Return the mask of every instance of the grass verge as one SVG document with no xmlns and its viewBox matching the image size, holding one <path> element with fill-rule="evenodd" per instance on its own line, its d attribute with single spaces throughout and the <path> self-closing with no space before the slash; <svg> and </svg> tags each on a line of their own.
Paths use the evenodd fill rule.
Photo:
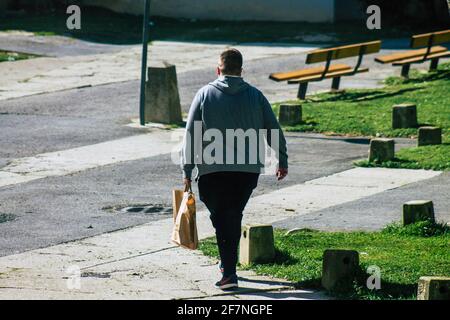
<svg viewBox="0 0 450 320">
<path fill-rule="evenodd" d="M 450 75 L 450 63 L 444 63 L 439 66 L 439 72 L 426 73 L 412 72 L 410 80 L 393 77 L 387 79 L 385 87 L 377 89 L 349 90 L 339 94 L 326 93 L 310 96 L 307 101 L 302 103 L 304 116 L 302 124 L 283 128 L 288 131 L 318 132 L 328 134 L 348 135 L 352 136 L 413 137 L 417 136 L 417 128 L 403 129 L 391 129 L 392 106 L 396 104 L 413 103 L 417 104 L 419 126 L 431 125 L 441 127 L 443 131 L 443 144 L 439 146 L 430 146 L 399 150 L 396 160 L 380 164 L 372 164 L 365 161 L 360 161 L 355 164 L 362 166 L 380 166 L 392 168 L 400 168 L 446 170 L 450 169 Z M 273 106 L 274 110 L 278 113 L 279 103 Z"/>
<path fill-rule="evenodd" d="M 363 160 L 355 162 L 355 165 L 363 167 L 380 167 L 391 168 L 414 169 L 421 169 L 443 171 L 450 170 L 450 143 L 434 146 L 423 146 L 419 147 L 402 149 L 397 152 L 395 158 L 391 161 L 384 162 L 379 164 L 374 162 L 370 162 L 367 160 Z"/>
<path fill-rule="evenodd" d="M 328 292 L 329 295 L 345 299 L 377 300 L 382 299 L 416 299 L 417 281 L 422 276 L 450 276 L 450 256 L 448 252 L 450 245 L 450 231 L 448 226 L 441 224 L 435 224 L 428 222 L 421 222 L 407 227 L 402 227 L 398 224 L 390 225 L 380 232 L 322 232 L 310 230 L 305 230 L 289 235 L 279 229 L 275 231 L 275 242 L 277 254 L 275 263 L 252 265 L 246 268 L 252 270 L 261 275 L 268 275 L 298 283 L 300 288 L 319 289 L 321 276 L 323 251 L 327 249 L 340 249 L 357 250 L 360 255 L 360 262 L 361 270 L 352 288 L 344 292 Z M 365 272 L 369 266 L 378 266 L 381 271 L 381 290 L 370 290 L 365 286 L 368 276 Z M 215 240 L 211 238 L 201 242 L 200 249 L 206 256 L 218 257 L 218 253 Z"/>
<path fill-rule="evenodd" d="M 27 54 L 14 52 L 0 51 L 0 62 L 13 61 L 23 60 L 35 57 L 34 55 Z"/>
</svg>

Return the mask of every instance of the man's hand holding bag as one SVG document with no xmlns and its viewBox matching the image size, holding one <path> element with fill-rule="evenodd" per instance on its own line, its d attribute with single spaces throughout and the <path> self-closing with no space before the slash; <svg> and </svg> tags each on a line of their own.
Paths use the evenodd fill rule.
<svg viewBox="0 0 450 320">
<path fill-rule="evenodd" d="M 196 220 L 196 210 L 195 197 L 190 185 L 186 185 L 185 191 L 179 190 L 173 190 L 174 225 L 172 235 L 172 242 L 184 248 L 194 250 L 198 248 L 198 238 Z"/>
</svg>

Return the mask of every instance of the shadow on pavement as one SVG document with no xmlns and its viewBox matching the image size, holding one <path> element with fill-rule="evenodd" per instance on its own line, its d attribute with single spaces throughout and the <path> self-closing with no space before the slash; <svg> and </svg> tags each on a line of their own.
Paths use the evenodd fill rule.
<svg viewBox="0 0 450 320">
<path fill-rule="evenodd" d="M 287 136 L 291 139 L 323 140 L 333 141 L 341 141 L 349 143 L 365 145 L 369 145 L 371 139 L 369 138 L 351 138 L 347 137 L 327 136 L 319 136 L 319 135 L 315 133 L 311 133 L 309 134 L 301 131 L 302 135 L 291 135 L 287 134 Z"/>
<path fill-rule="evenodd" d="M 243 277 L 238 277 L 238 280 L 241 281 L 248 283 L 253 283 L 266 285 L 275 286 L 286 286 L 294 288 L 297 286 L 296 283 L 286 281 L 286 282 L 281 281 L 263 280 L 259 280 L 251 279 Z M 251 288 L 246 288 L 249 289 Z M 253 289 L 256 290 L 258 289 Z"/>
</svg>

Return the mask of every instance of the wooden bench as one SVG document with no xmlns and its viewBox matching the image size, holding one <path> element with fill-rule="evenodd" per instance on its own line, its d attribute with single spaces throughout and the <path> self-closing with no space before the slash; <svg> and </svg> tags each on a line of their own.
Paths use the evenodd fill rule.
<svg viewBox="0 0 450 320">
<path fill-rule="evenodd" d="M 450 42 L 450 30 L 442 31 L 412 36 L 410 47 L 415 50 L 404 52 L 396 53 L 389 55 L 374 58 L 376 62 L 384 64 L 391 63 L 395 66 L 402 66 L 401 76 L 408 78 L 411 64 L 416 64 L 423 63 L 427 61 L 431 61 L 430 67 L 430 71 L 433 71 L 437 69 L 440 58 L 450 57 L 450 51 L 448 51 L 446 47 L 436 45 Z"/>
<path fill-rule="evenodd" d="M 288 72 L 271 74 L 269 78 L 275 81 L 288 81 L 288 84 L 299 84 L 298 98 L 304 100 L 306 96 L 307 88 L 309 82 L 321 81 L 325 79 L 333 79 L 332 84 L 332 91 L 339 91 L 340 79 L 344 76 L 352 76 L 359 73 L 368 72 L 369 68 L 360 68 L 365 55 L 379 52 L 381 48 L 381 41 L 371 41 L 373 42 L 362 43 L 332 48 L 314 50 L 307 54 L 306 64 L 325 62 L 325 66 L 297 70 Z M 357 64 L 353 67 L 346 64 L 332 64 L 332 61 L 352 57 L 358 57 Z"/>
</svg>

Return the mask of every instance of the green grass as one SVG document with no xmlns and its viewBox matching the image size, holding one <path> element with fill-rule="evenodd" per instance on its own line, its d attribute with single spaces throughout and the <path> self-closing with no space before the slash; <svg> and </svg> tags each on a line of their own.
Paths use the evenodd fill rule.
<svg viewBox="0 0 450 320">
<path fill-rule="evenodd" d="M 366 27 L 365 21 L 358 23 L 343 23 L 338 25 L 327 23 L 256 22 L 238 21 L 205 21 L 185 19 L 172 19 L 157 17 L 152 17 L 153 25 L 150 34 L 152 40 L 202 41 L 251 42 L 273 42 L 296 43 L 305 42 L 323 44 L 366 41 L 384 38 L 408 37 L 412 31 L 410 26 L 404 29 L 394 28 L 384 28 L 380 30 L 369 31 Z M 8 16 L 0 21 L 0 30 L 23 30 L 33 32 L 40 35 L 63 35 L 103 43 L 126 44 L 140 43 L 142 38 L 142 16 L 137 16 L 117 13 L 101 8 L 82 6 L 82 21 L 81 30 L 67 30 L 66 25 L 67 14 L 64 7 L 57 7 L 53 13 L 38 14 L 30 12 Z M 420 32 L 431 31 L 435 29 L 421 26 Z"/>
<path fill-rule="evenodd" d="M 446 170 L 450 169 L 450 63 L 444 63 L 439 66 L 439 72 L 426 73 L 412 72 L 410 80 L 404 80 L 396 77 L 388 78 L 385 82 L 385 87 L 378 89 L 348 90 L 342 93 L 326 93 L 309 96 L 307 101 L 303 102 L 303 122 L 297 126 L 285 127 L 287 131 L 319 132 L 320 133 L 355 136 L 384 137 L 417 137 L 417 128 L 403 129 L 391 129 L 392 105 L 406 103 L 413 103 L 417 105 L 419 126 L 431 125 L 441 127 L 443 131 L 443 144 L 439 146 L 430 146 L 404 149 L 398 152 L 394 161 L 378 164 L 368 163 L 368 161 L 360 161 L 355 164 L 362 166 L 380 166 L 392 168 L 400 168 Z M 279 103 L 273 106 L 274 110 L 278 113 Z"/>
<path fill-rule="evenodd" d="M 401 149 L 397 152 L 394 160 L 385 162 L 380 164 L 366 160 L 356 161 L 355 165 L 363 167 L 379 167 L 392 168 L 415 169 L 437 170 L 440 171 L 450 170 L 450 143 L 434 146 L 425 146 Z"/>
<path fill-rule="evenodd" d="M 288 280 L 297 283 L 299 288 L 319 289 L 321 276 L 323 251 L 327 249 L 342 249 L 355 250 L 359 252 L 361 269 L 352 287 L 342 291 L 328 292 L 329 295 L 345 299 L 416 299 L 417 281 L 422 276 L 450 276 L 450 234 L 449 227 L 442 225 L 435 225 L 424 222 L 403 228 L 397 224 L 390 225 L 381 232 L 322 232 L 310 230 L 301 231 L 287 236 L 284 231 L 279 230 L 275 231 L 275 242 L 277 254 L 275 263 L 252 265 L 245 269 L 250 269 L 261 275 L 267 275 Z M 381 290 L 369 290 L 365 285 L 369 275 L 365 273 L 368 266 L 378 266 L 381 271 Z M 208 239 L 201 242 L 200 249 L 206 256 L 218 257 L 215 239 Z"/>
<path fill-rule="evenodd" d="M 27 59 L 34 57 L 36 56 L 28 54 L 14 52 L 10 52 L 0 51 L 0 62 L 11 61 L 15 61 Z"/>
<path fill-rule="evenodd" d="M 302 102 L 304 123 L 293 127 L 284 127 L 288 131 L 309 131 L 332 134 L 363 136 L 409 137 L 417 135 L 417 129 L 391 129 L 391 113 L 393 104 L 414 103 L 418 105 L 418 120 L 421 125 L 435 125 L 443 128 L 443 133 L 449 142 L 450 128 L 450 113 L 449 109 L 450 101 L 450 63 L 440 65 L 439 72 L 420 74 L 414 71 L 410 80 L 404 81 L 398 78 L 390 78 L 386 80 L 386 86 L 378 89 L 365 89 L 355 90 L 349 89 L 342 93 L 326 93 L 309 96 L 307 101 Z M 273 108 L 277 113 L 280 103 L 276 103 Z"/>
</svg>

